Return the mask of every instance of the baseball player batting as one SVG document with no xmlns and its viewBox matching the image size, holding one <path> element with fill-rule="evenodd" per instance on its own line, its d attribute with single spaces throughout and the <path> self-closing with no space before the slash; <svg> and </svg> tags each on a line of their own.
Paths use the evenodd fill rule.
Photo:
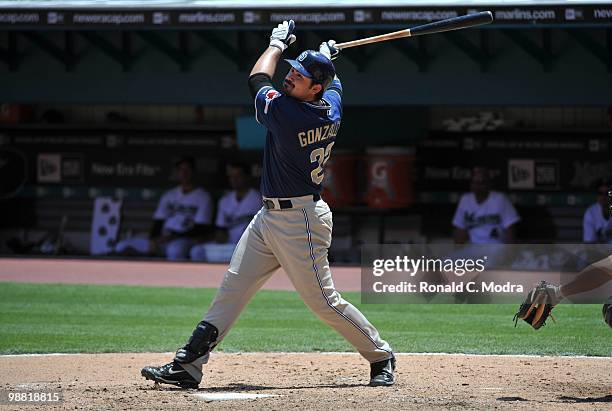
<svg viewBox="0 0 612 411">
<path fill-rule="evenodd" d="M 235 249 L 227 272 L 208 311 L 185 345 L 177 351 L 172 362 L 159 367 L 144 367 L 141 373 L 146 379 L 187 388 L 196 388 L 203 378 L 202 367 L 208 360 L 210 353 L 225 337 L 243 309 L 256 292 L 279 267 L 283 268 L 301 297 L 311 310 L 348 340 L 370 364 L 370 386 L 389 386 L 394 384 L 395 357 L 389 344 L 381 338 L 373 325 L 335 290 L 328 261 L 328 252 L 332 237 L 332 212 L 320 196 L 324 165 L 330 157 L 342 116 L 342 87 L 331 60 L 339 54 L 332 40 L 321 44 L 318 51 L 309 50 L 302 52 L 296 60 L 286 60 L 291 66 L 279 91 L 270 82 L 282 53 L 296 40 L 294 21 L 285 21 L 272 30 L 269 46 L 254 65 L 249 78 L 249 87 L 255 103 L 256 119 L 268 129 L 265 146 L 261 187 L 263 206 L 246 229 Z"/>
</svg>

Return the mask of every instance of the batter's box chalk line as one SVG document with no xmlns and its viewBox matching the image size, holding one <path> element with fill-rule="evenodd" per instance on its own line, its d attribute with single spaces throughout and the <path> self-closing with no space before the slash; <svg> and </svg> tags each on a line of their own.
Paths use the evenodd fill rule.
<svg viewBox="0 0 612 411">
<path fill-rule="evenodd" d="M 281 395 L 266 394 L 250 393 L 228 392 L 222 393 L 198 393 L 192 394 L 199 398 L 207 401 L 226 400 L 246 400 L 264 398 L 274 397 L 278 397 Z"/>
</svg>

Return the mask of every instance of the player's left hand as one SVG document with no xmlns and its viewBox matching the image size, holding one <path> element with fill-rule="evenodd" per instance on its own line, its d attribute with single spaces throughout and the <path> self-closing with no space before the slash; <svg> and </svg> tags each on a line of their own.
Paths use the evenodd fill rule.
<svg viewBox="0 0 612 411">
<path fill-rule="evenodd" d="M 293 33 L 295 30 L 295 24 L 293 20 L 288 20 L 281 23 L 275 28 L 272 31 L 270 38 L 270 46 L 279 48 L 282 52 L 294 42 L 296 41 L 296 37 Z"/>
<path fill-rule="evenodd" d="M 335 60 L 339 55 L 341 50 L 335 47 L 336 41 L 334 40 L 329 40 L 327 41 L 322 43 L 319 47 L 319 52 L 326 56 L 327 57 L 331 60 Z"/>
<path fill-rule="evenodd" d="M 549 316 L 555 321 L 551 314 L 552 309 L 564 298 L 561 294 L 559 286 L 542 281 L 538 286 L 531 290 L 524 302 L 520 306 L 519 311 L 514 315 L 515 327 L 518 319 L 522 319 L 530 325 L 536 330 L 543 326 Z"/>
</svg>

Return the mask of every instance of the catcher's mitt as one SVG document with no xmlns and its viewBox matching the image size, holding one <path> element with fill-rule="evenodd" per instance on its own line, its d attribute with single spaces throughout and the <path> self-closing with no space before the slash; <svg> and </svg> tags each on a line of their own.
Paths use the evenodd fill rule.
<svg viewBox="0 0 612 411">
<path fill-rule="evenodd" d="M 610 296 L 607 300 L 602 309 L 602 313 L 604 320 L 604 321 L 608 326 L 612 328 L 612 296 Z"/>
<path fill-rule="evenodd" d="M 551 313 L 552 309 L 561 301 L 560 287 L 543 281 L 530 292 L 527 297 L 520 307 L 518 312 L 514 315 L 515 327 L 520 319 L 524 320 L 536 330 L 543 326 L 550 315 L 554 322 L 554 318 Z"/>
</svg>

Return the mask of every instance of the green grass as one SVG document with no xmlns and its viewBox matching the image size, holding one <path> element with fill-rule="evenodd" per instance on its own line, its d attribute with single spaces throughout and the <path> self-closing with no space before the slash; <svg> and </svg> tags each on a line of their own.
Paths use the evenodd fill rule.
<svg viewBox="0 0 612 411">
<path fill-rule="evenodd" d="M 0 353 L 93 352 L 120 352 L 173 351 L 184 343 L 212 300 L 215 290 L 203 289 L 119 286 L 49 285 L 2 283 L 0 287 Z M 551 323 L 536 332 L 522 322 L 515 329 L 512 317 L 518 307 L 511 305 L 360 305 L 358 293 L 343 293 L 344 297 L 358 306 L 398 352 L 440 352 L 569 355 L 612 356 L 612 331 L 602 323 L 600 305 L 560 305 L 555 310 L 558 324 Z M 225 351 L 352 351 L 352 347 L 311 313 L 295 293 L 280 291 L 262 291 L 252 301 L 219 349 Z"/>
</svg>

